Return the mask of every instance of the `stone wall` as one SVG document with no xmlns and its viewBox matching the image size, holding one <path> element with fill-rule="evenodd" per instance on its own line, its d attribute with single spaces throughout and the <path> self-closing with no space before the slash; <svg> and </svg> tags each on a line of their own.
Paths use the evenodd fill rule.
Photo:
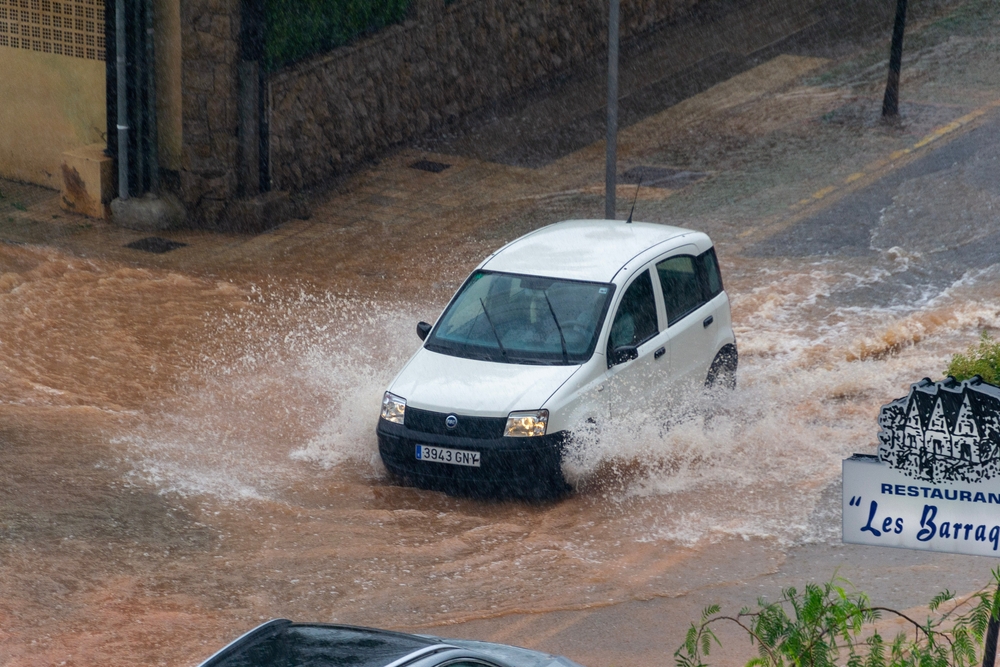
<svg viewBox="0 0 1000 667">
<path fill-rule="evenodd" d="M 237 71 L 239 56 L 240 0 L 181 0 L 182 120 L 182 144 L 181 163 L 176 182 L 172 184 L 187 207 L 188 222 L 200 226 L 215 226 L 228 202 L 235 197 L 237 186 L 238 117 L 237 108 Z"/>
<path fill-rule="evenodd" d="M 600 54 L 607 48 L 607 0 L 456 0 L 446 6 L 445 0 L 415 0 L 410 19 L 369 38 L 284 69 L 269 77 L 271 178 L 275 189 L 298 189 L 347 170 L 391 146 L 417 136 L 444 123 L 533 86 Z M 688 9 L 698 0 L 622 0 L 621 32 L 623 38 L 646 30 Z"/>
</svg>

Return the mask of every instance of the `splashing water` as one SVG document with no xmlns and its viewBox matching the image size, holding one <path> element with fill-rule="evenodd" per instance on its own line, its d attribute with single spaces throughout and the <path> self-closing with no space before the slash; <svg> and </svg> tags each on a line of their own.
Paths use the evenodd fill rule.
<svg viewBox="0 0 1000 667">
<path fill-rule="evenodd" d="M 210 334 L 213 343 L 203 356 L 198 373 L 202 383 L 177 401 L 150 425 L 124 438 L 137 457 L 138 476 L 168 492 L 213 494 L 226 500 L 281 498 L 281 490 L 302 474 L 300 463 L 309 463 L 326 472 L 346 467 L 370 479 L 381 474 L 374 434 L 383 389 L 416 345 L 409 327 L 412 320 L 398 306 L 358 297 L 315 294 L 299 289 L 295 294 L 253 286 L 245 309 L 224 315 Z"/>
</svg>

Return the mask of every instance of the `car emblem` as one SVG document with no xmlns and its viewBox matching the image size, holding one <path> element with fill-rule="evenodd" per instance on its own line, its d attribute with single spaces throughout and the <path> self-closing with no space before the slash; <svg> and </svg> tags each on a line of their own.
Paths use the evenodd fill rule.
<svg viewBox="0 0 1000 667">
<path fill-rule="evenodd" d="M 446 417 L 445 422 L 446 427 L 450 429 L 454 429 L 458 424 L 458 420 L 457 415 L 451 414 Z"/>
</svg>

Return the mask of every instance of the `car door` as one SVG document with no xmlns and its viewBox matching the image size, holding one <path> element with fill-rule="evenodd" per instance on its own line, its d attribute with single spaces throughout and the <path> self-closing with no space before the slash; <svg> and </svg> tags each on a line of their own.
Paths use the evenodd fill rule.
<svg viewBox="0 0 1000 667">
<path fill-rule="evenodd" d="M 655 268 L 666 312 L 668 340 L 671 360 L 671 384 L 689 387 L 703 385 L 713 358 L 720 324 L 708 299 L 708 290 L 705 284 L 704 260 L 693 246 L 686 246 L 657 261 Z"/>
<path fill-rule="evenodd" d="M 666 381 L 670 373 L 670 361 L 660 315 L 662 307 L 653 283 L 652 266 L 647 266 L 637 273 L 623 291 L 610 322 L 610 327 L 607 337 L 606 357 L 608 361 L 608 399 L 612 418 L 633 410 L 647 408 L 655 398 L 655 389 Z M 632 359 L 615 361 L 615 348 L 635 346 L 637 355 Z"/>
</svg>

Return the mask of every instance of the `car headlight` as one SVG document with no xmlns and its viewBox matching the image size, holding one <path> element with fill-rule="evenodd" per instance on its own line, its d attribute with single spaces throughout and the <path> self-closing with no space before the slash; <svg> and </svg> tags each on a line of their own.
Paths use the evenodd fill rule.
<svg viewBox="0 0 1000 667">
<path fill-rule="evenodd" d="M 398 424 L 403 424 L 406 405 L 406 400 L 387 391 L 384 395 L 382 403 L 381 418 L 387 421 Z"/>
<path fill-rule="evenodd" d="M 541 436 L 545 435 L 549 413 L 547 409 L 540 410 L 513 412 L 508 415 L 504 435 L 507 437 L 528 437 Z"/>
</svg>

